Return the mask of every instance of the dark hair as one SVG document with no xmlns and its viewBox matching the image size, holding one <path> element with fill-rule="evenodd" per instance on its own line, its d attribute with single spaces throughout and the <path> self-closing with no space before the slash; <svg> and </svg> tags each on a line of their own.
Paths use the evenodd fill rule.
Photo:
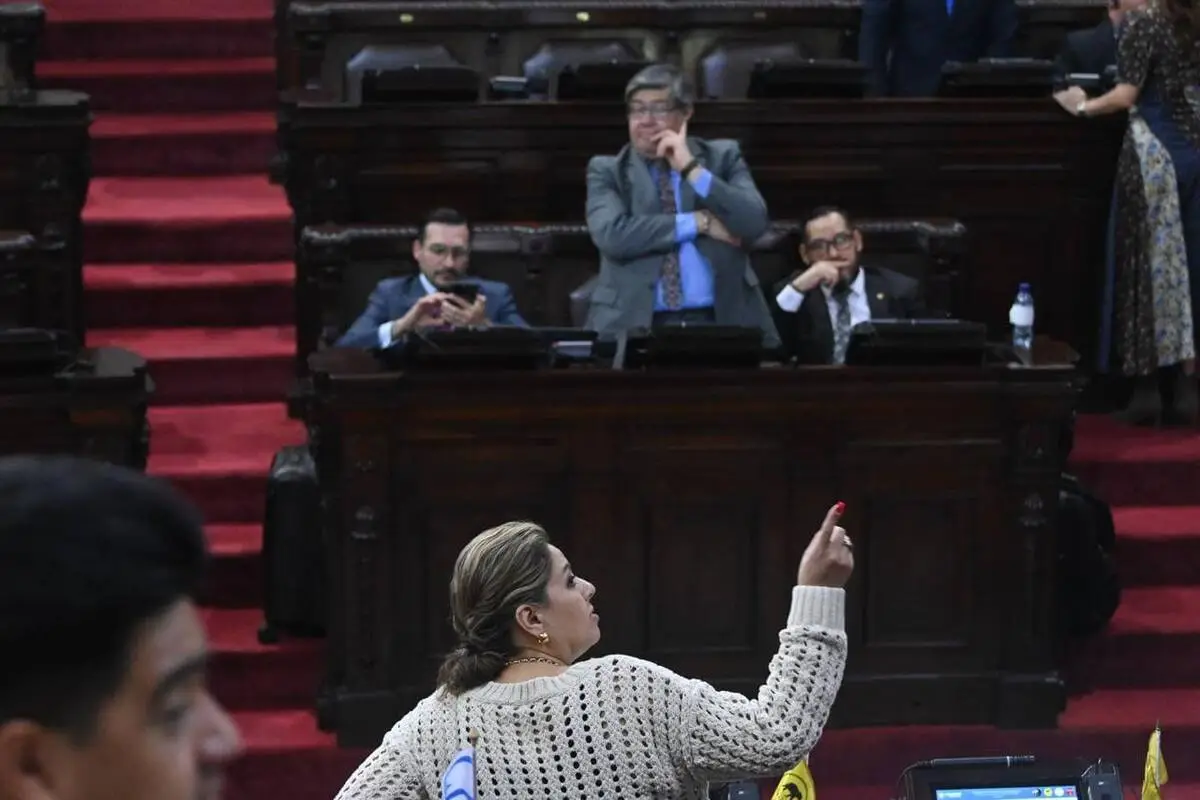
<svg viewBox="0 0 1200 800">
<path fill-rule="evenodd" d="M 453 626 L 460 643 L 445 659 L 438 674 L 438 684 L 452 695 L 457 695 L 495 679 L 515 652 L 512 635 L 516 611 L 521 605 L 546 603 L 551 561 L 548 536 L 543 528 L 533 522 L 508 522 L 483 532 L 470 541 L 457 557 L 450 585 L 450 601 Z"/>
<path fill-rule="evenodd" d="M 1183 45 L 1194 47 L 1200 42 L 1200 10 L 1193 0 L 1162 0 L 1162 6 L 1173 27 L 1178 38 Z M 1188 54 L 1194 62 L 1197 54 L 1193 52 Z"/>
<path fill-rule="evenodd" d="M 628 106 L 634 95 L 645 90 L 664 90 L 669 93 L 670 101 L 675 108 L 690 109 L 694 103 L 694 91 L 691 83 L 679 67 L 669 64 L 653 64 L 642 69 L 631 78 L 625 89 L 625 101 Z"/>
<path fill-rule="evenodd" d="M 164 484 L 135 472 L 102 463 L 63 457 L 0 457 L 0 654 L 0 724 L 23 718 L 83 740 L 90 736 L 97 713 L 122 684 L 140 627 L 185 597 L 194 597 L 204 573 L 206 549 L 198 513 Z"/>
<path fill-rule="evenodd" d="M 820 218 L 834 214 L 841 216 L 849 230 L 854 230 L 854 225 L 853 220 L 847 211 L 840 207 L 832 205 L 824 205 L 812 209 L 806 217 L 801 230 L 801 237 L 804 242 L 808 242 L 808 227 L 810 223 Z"/>
<path fill-rule="evenodd" d="M 450 226 L 469 226 L 467 218 L 456 210 L 449 208 L 437 208 L 427 214 L 421 224 L 418 239 L 423 242 L 430 224 L 440 224 Z"/>
</svg>

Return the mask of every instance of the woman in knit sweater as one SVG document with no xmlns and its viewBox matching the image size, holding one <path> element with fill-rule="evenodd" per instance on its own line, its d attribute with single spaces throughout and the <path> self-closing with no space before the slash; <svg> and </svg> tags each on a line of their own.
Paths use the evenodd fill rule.
<svg viewBox="0 0 1200 800">
<path fill-rule="evenodd" d="M 842 679 L 847 645 L 844 629 L 844 585 L 854 568 L 850 539 L 837 523 L 844 505 L 839 503 L 831 509 L 802 557 L 780 646 L 756 699 L 722 691 L 644 660 L 620 655 L 577 661 L 600 637 L 592 602 L 596 587 L 574 574 L 562 551 L 550 544 L 544 529 L 532 523 L 510 522 L 478 535 L 458 555 L 450 587 L 453 624 L 461 642 L 440 669 L 439 688 L 403 718 L 342 788 L 338 800 L 438 800 L 443 772 L 474 731 L 479 737 L 475 759 L 477 795 L 482 800 L 533 800 L 671 798 L 698 800 L 707 797 L 708 783 L 781 774 L 807 755 L 818 741 Z"/>
</svg>

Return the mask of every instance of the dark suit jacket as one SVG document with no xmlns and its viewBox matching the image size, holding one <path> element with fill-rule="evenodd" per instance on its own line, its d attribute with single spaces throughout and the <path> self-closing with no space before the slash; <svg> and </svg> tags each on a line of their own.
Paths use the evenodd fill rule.
<svg viewBox="0 0 1200 800">
<path fill-rule="evenodd" d="M 833 356 L 833 325 L 824 293 L 819 287 L 806 293 L 803 303 L 795 313 L 786 312 L 777 305 L 776 297 L 800 272 L 796 272 L 774 285 L 771 296 L 771 304 L 786 357 L 794 357 L 802 364 L 830 364 Z M 863 266 L 865 290 L 872 319 L 909 319 L 924 317 L 924 305 L 918 281 L 893 270 Z"/>
<path fill-rule="evenodd" d="M 1117 63 L 1117 43 L 1113 25 L 1111 19 L 1105 19 L 1102 23 L 1092 28 L 1069 33 L 1056 60 L 1057 71 L 1061 77 L 1074 73 L 1103 74 L 1106 68 Z"/>
<path fill-rule="evenodd" d="M 417 274 L 403 277 L 386 279 L 378 284 L 371 294 L 366 309 L 338 341 L 337 346 L 371 348 L 378 347 L 378 328 L 385 323 L 398 319 L 408 312 L 426 292 Z M 494 324 L 527 327 L 527 323 L 518 312 L 511 290 L 503 283 L 466 277 L 463 281 L 477 284 L 486 299 L 486 311 L 488 319 Z"/>
<path fill-rule="evenodd" d="M 863 0 L 858 59 L 867 66 L 871 92 L 878 96 L 934 97 L 939 87 L 942 66 L 949 61 L 972 62 L 984 58 L 1009 58 L 1018 23 L 1015 0 L 954 0 L 953 14 L 947 14 L 946 0 Z"/>
</svg>

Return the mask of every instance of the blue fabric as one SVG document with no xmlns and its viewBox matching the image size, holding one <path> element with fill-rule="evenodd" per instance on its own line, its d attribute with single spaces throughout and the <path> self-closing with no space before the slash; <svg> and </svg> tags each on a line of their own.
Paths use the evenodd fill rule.
<svg viewBox="0 0 1200 800">
<path fill-rule="evenodd" d="M 379 329 L 382 324 L 402 318 L 417 301 L 428 294 L 416 274 L 404 277 L 385 279 L 379 283 L 369 297 L 366 309 L 337 342 L 337 346 L 345 347 L 374 348 L 379 346 Z M 463 281 L 477 284 L 486 299 L 486 315 L 493 325 L 529 327 L 518 311 L 512 291 L 503 283 L 470 277 L 465 277 Z"/>
<path fill-rule="evenodd" d="M 1189 269 L 1189 283 L 1194 325 L 1197 312 L 1200 308 L 1200 153 L 1172 118 L 1170 112 L 1160 101 L 1155 92 L 1144 92 L 1138 103 L 1138 112 L 1146 122 L 1151 131 L 1171 156 L 1176 175 L 1181 218 Z"/>
<path fill-rule="evenodd" d="M 676 239 L 679 244 L 679 261 L 682 290 L 682 302 L 679 309 L 673 309 L 665 303 L 661 279 L 656 287 L 655 298 L 655 310 L 660 311 L 710 308 L 714 306 L 714 278 L 711 266 L 695 246 L 696 230 L 694 218 L 691 213 L 684 213 L 681 204 L 681 175 L 672 170 L 670 177 L 676 203 Z M 701 167 L 702 173 L 692 185 L 698 196 L 706 197 L 711 186 L 712 174 Z M 656 186 L 659 178 L 658 168 L 650 166 Z"/>
<path fill-rule="evenodd" d="M 475 800 L 476 786 L 474 757 L 475 752 L 473 747 L 467 747 L 455 754 L 442 779 L 442 800 Z"/>
</svg>

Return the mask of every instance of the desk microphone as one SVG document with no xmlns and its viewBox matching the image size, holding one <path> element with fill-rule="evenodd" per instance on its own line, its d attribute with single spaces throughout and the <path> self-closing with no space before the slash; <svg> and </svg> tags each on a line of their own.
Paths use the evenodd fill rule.
<svg viewBox="0 0 1200 800">
<path fill-rule="evenodd" d="M 937 758 L 919 763 L 921 768 L 988 767 L 1010 767 L 1035 764 L 1036 758 L 1032 755 L 1013 756 L 965 757 L 953 758 Z"/>
</svg>

